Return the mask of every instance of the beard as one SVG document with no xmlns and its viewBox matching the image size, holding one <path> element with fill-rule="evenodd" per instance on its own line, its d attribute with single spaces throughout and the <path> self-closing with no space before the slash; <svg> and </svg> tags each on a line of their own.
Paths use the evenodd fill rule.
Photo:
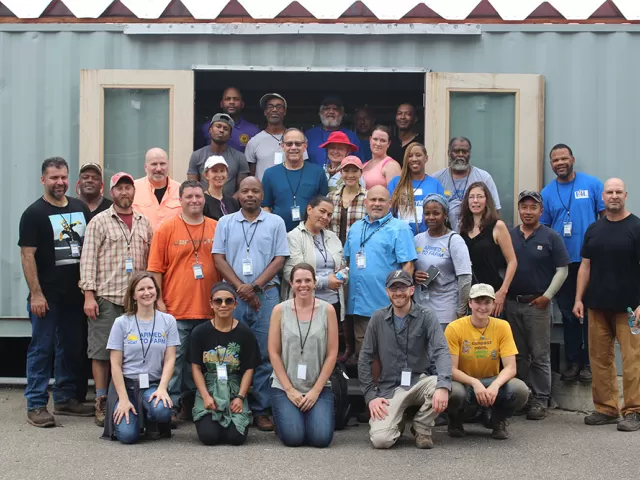
<svg viewBox="0 0 640 480">
<path fill-rule="evenodd" d="M 341 125 L 343 118 L 344 117 L 340 116 L 334 119 L 329 118 L 321 116 L 321 122 L 324 128 L 337 128 Z"/>
<path fill-rule="evenodd" d="M 228 139 L 223 140 L 218 138 L 212 138 L 212 142 L 219 146 L 225 145 L 227 143 Z"/>
<path fill-rule="evenodd" d="M 50 196 L 55 198 L 58 200 L 62 199 L 65 195 L 67 191 L 68 188 L 64 188 L 59 190 L 58 189 L 57 187 L 49 187 L 51 188 L 47 188 L 47 191 Z"/>
<path fill-rule="evenodd" d="M 572 165 L 567 168 L 566 173 L 562 175 L 558 174 L 556 175 L 560 178 L 563 179 L 563 180 L 568 178 L 572 175 L 573 171 L 573 167 Z"/>
<path fill-rule="evenodd" d="M 462 158 L 454 158 L 449 160 L 449 165 L 453 170 L 458 172 L 462 172 L 467 170 L 469 166 L 469 162 Z"/>
<path fill-rule="evenodd" d="M 132 206 L 133 200 L 129 198 L 118 198 L 120 199 L 113 198 L 113 201 L 115 205 L 122 209 L 127 209 Z"/>
</svg>

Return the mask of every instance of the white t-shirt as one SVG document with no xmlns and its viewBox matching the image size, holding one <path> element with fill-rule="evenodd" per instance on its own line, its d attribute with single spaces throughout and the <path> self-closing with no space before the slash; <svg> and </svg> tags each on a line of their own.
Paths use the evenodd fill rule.
<svg viewBox="0 0 640 480">
<path fill-rule="evenodd" d="M 462 237 L 454 232 L 450 232 L 440 237 L 431 237 L 428 231 L 414 236 L 417 255 L 416 270 L 426 271 L 432 265 L 438 268 L 440 272 L 426 289 L 421 285 L 416 285 L 416 293 L 415 298 L 417 303 L 434 311 L 441 324 L 447 324 L 457 318 L 458 294 L 458 288 L 457 277 L 461 275 L 471 275 L 472 271 L 470 258 L 467 246 Z"/>
<path fill-rule="evenodd" d="M 458 224 L 461 204 L 465 194 L 471 184 L 478 182 L 484 182 L 487 186 L 492 195 L 495 206 L 497 210 L 501 209 L 500 201 L 496 185 L 491 176 L 488 172 L 472 165 L 469 176 L 458 180 L 454 180 L 448 167 L 435 173 L 433 177 L 440 181 L 444 188 L 444 195 L 449 201 L 449 220 L 452 228 L 457 232 L 460 230 Z"/>
<path fill-rule="evenodd" d="M 265 171 L 269 167 L 284 163 L 284 153 L 280 144 L 282 140 L 283 134 L 275 135 L 262 130 L 249 140 L 245 149 L 245 155 L 246 159 L 249 164 L 255 164 L 255 175 L 261 182 Z M 302 157 L 308 160 L 308 155 L 306 151 Z"/>
</svg>

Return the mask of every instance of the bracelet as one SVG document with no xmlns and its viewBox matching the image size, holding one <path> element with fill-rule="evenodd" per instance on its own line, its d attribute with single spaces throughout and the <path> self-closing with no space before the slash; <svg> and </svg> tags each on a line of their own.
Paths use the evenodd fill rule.
<svg viewBox="0 0 640 480">
<path fill-rule="evenodd" d="M 242 395 L 238 394 L 234 396 L 233 395 L 233 399 L 238 398 L 242 400 L 243 402 L 245 399 L 246 398 Z"/>
</svg>

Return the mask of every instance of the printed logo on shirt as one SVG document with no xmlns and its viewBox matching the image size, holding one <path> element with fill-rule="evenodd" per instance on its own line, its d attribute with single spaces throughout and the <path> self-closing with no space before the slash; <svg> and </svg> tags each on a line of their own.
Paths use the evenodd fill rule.
<svg viewBox="0 0 640 480">
<path fill-rule="evenodd" d="M 193 243 L 197 246 L 201 244 L 201 243 L 207 245 L 207 244 L 211 244 L 213 243 L 213 239 L 207 238 L 203 239 L 202 242 L 198 239 L 193 238 L 193 242 L 191 239 L 177 240 L 174 241 L 174 246 L 193 246 Z"/>
<path fill-rule="evenodd" d="M 74 212 L 72 213 L 66 213 L 50 215 L 49 219 L 53 230 L 54 240 L 55 265 L 59 266 L 75 264 L 79 264 L 80 260 L 79 252 L 74 256 L 71 245 L 82 247 L 86 225 L 86 221 L 83 212 Z"/>
<path fill-rule="evenodd" d="M 497 358 L 497 349 L 496 351 L 495 349 L 491 351 L 491 356 L 490 354 L 491 360 L 496 360 Z"/>
<path fill-rule="evenodd" d="M 468 340 L 464 340 L 462 346 L 462 352 L 463 354 L 467 354 L 470 352 L 471 346 L 469 341 Z"/>
<path fill-rule="evenodd" d="M 224 363 L 227 367 L 229 371 L 237 371 L 240 367 L 240 361 L 239 357 L 241 348 L 239 344 L 235 342 L 230 342 L 226 347 L 218 345 L 213 349 L 203 352 L 203 363 L 207 366 L 208 370 L 214 370 L 219 363 Z"/>
<path fill-rule="evenodd" d="M 153 337 L 151 336 L 151 332 L 143 332 L 141 336 L 143 345 L 147 345 L 151 342 L 153 344 L 159 344 L 166 345 L 166 332 L 153 332 Z M 140 343 L 139 338 L 136 334 L 130 334 L 127 336 L 126 343 L 128 345 L 135 345 Z"/>
<path fill-rule="evenodd" d="M 243 145 L 247 145 L 247 144 L 250 139 L 248 135 L 246 134 L 241 134 L 239 138 L 240 143 Z"/>
<path fill-rule="evenodd" d="M 426 256 L 432 256 L 442 258 L 446 258 L 447 248 L 443 247 L 429 246 L 423 247 L 425 248 L 419 247 L 416 249 L 417 253 L 422 254 Z"/>
<path fill-rule="evenodd" d="M 445 190 L 444 193 L 444 195 L 447 199 L 451 197 L 452 192 L 449 190 Z"/>
<path fill-rule="evenodd" d="M 576 199 L 588 199 L 589 197 L 589 191 L 585 189 L 581 189 L 583 190 L 576 190 L 574 193 L 575 200 Z"/>
</svg>

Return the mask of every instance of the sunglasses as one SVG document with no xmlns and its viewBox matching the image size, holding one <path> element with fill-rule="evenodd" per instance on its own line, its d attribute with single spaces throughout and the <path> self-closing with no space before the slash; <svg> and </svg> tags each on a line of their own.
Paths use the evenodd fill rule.
<svg viewBox="0 0 640 480">
<path fill-rule="evenodd" d="M 217 297 L 212 300 L 215 306 L 222 306 L 223 304 L 227 306 L 233 305 L 236 301 L 235 298 L 228 297 L 224 298 Z"/>
<path fill-rule="evenodd" d="M 295 145 L 295 147 L 299 147 L 303 146 L 305 142 L 295 141 L 287 141 L 282 143 L 287 147 L 291 147 Z"/>
</svg>

